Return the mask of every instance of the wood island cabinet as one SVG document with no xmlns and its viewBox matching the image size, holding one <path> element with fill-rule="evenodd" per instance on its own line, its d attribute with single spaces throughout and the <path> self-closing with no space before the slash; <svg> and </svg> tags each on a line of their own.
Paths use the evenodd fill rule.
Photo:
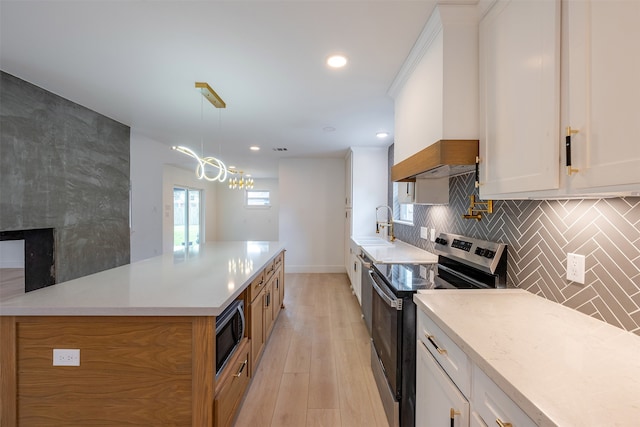
<svg viewBox="0 0 640 427">
<path fill-rule="evenodd" d="M 224 427 L 232 425 L 233 421 L 281 307 L 284 297 L 284 251 L 275 255 L 236 298 L 245 302 L 245 336 L 221 373 L 216 377 L 216 317 L 205 315 L 172 316 L 168 315 L 39 315 L 0 315 L 0 427 L 106 425 L 114 426 L 161 425 L 204 427 Z M 80 366 L 52 366 L 52 353 L 53 349 L 80 349 Z"/>
<path fill-rule="evenodd" d="M 215 426 L 225 426 L 230 425 L 240 404 L 242 398 L 250 380 L 250 371 L 249 367 L 251 356 L 251 347 L 247 339 L 244 339 L 235 354 L 230 361 L 219 379 L 216 389 L 216 397 L 214 401 L 214 414 Z"/>
<path fill-rule="evenodd" d="M 284 252 L 282 252 L 270 263 L 265 268 L 262 275 L 257 277 L 250 287 L 249 296 L 249 304 L 250 310 L 248 314 L 249 322 L 248 320 L 249 330 L 248 335 L 251 341 L 251 376 L 255 371 L 256 367 L 280 310 L 283 306 L 284 292 Z"/>
</svg>

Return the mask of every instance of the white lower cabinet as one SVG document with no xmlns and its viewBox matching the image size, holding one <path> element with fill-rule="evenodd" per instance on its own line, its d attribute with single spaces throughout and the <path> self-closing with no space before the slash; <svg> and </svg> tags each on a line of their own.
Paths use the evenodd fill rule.
<svg viewBox="0 0 640 427">
<path fill-rule="evenodd" d="M 515 402 L 513 402 L 479 367 L 473 366 L 472 391 L 471 399 L 473 411 L 488 425 L 500 425 L 518 427 L 535 427 L 536 425 Z"/>
<path fill-rule="evenodd" d="M 442 426 L 469 427 L 469 403 L 453 382 L 436 361 L 421 340 L 417 340 L 417 360 L 416 373 L 417 377 L 416 392 L 416 427 Z"/>
<path fill-rule="evenodd" d="M 416 382 L 416 427 L 433 427 L 444 426 L 467 427 L 507 426 L 514 427 L 535 427 L 536 425 L 517 404 L 494 383 L 448 335 L 424 311 L 418 310 L 417 315 Z"/>
<path fill-rule="evenodd" d="M 472 412 L 470 416 L 470 427 L 487 427 L 487 426 L 477 412 L 473 412 L 473 407 L 471 408 Z"/>
</svg>

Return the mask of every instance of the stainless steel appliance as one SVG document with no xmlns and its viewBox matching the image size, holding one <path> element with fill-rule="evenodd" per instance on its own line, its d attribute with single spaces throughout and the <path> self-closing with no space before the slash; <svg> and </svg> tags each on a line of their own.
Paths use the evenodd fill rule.
<svg viewBox="0 0 640 427">
<path fill-rule="evenodd" d="M 244 302 L 240 300 L 236 300 L 219 315 L 216 319 L 216 379 L 238 346 L 244 335 L 245 327 L 244 306 Z"/>
<path fill-rule="evenodd" d="M 435 241 L 435 251 L 438 255 L 438 272 L 435 278 L 434 288 L 481 289 L 486 288 L 505 288 L 507 272 L 507 245 L 448 233 L 441 233 Z"/>
<path fill-rule="evenodd" d="M 441 233 L 436 241 L 435 249 L 438 254 L 437 275 L 433 282 L 420 275 L 420 266 L 401 264 L 374 264 L 368 272 L 367 283 L 373 289 L 372 298 L 372 336 L 371 365 L 390 426 L 413 427 L 415 423 L 416 327 L 416 307 L 413 301 L 413 294 L 422 289 L 436 289 L 455 288 L 460 289 L 497 288 L 506 286 L 506 245 L 451 234 Z"/>
</svg>

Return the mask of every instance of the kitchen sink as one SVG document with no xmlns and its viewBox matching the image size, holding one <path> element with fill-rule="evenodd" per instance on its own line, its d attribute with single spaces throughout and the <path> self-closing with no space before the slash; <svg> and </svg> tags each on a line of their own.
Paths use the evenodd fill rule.
<svg viewBox="0 0 640 427">
<path fill-rule="evenodd" d="M 353 240 L 358 246 L 393 246 L 393 243 L 386 240 L 382 238 L 375 237 L 371 237 L 361 238 L 354 237 Z"/>
</svg>

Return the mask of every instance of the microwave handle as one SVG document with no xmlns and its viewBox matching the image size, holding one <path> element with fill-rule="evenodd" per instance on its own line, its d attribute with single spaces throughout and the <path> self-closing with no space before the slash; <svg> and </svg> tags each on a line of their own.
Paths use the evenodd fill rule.
<svg viewBox="0 0 640 427">
<path fill-rule="evenodd" d="M 238 311 L 240 315 L 241 325 L 241 331 L 240 335 L 241 339 L 245 336 L 245 330 L 246 326 L 244 312 L 243 305 L 239 305 L 237 308 Z"/>
</svg>

